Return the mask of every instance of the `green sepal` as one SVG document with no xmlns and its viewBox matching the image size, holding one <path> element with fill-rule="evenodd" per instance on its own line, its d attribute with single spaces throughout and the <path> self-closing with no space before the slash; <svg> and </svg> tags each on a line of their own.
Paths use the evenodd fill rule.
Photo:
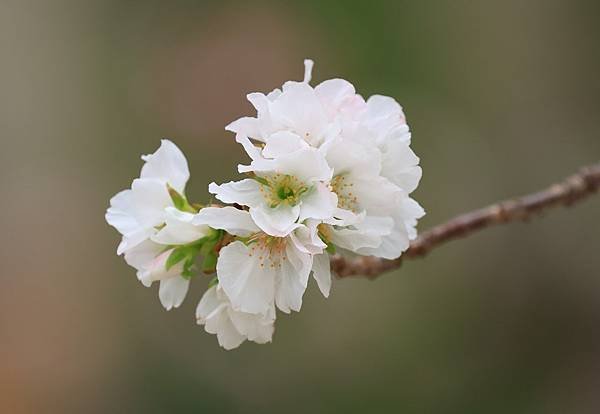
<svg viewBox="0 0 600 414">
<path fill-rule="evenodd" d="M 327 246 L 325 250 L 330 254 L 332 254 L 332 255 L 336 253 L 336 248 L 334 244 L 330 241 L 319 231 L 318 234 L 319 237 Z"/>
<path fill-rule="evenodd" d="M 216 252 L 212 251 L 211 252 L 205 255 L 203 259 L 202 266 L 202 271 L 209 274 L 215 272 L 216 270 L 217 261 L 218 257 Z"/>
<path fill-rule="evenodd" d="M 269 186 L 269 183 L 265 178 L 257 176 L 257 175 L 254 174 L 250 177 L 261 184 L 265 186 Z"/>
<path fill-rule="evenodd" d="M 200 249 L 200 246 L 196 244 L 191 244 L 174 248 L 172 252 L 167 260 L 166 265 L 166 270 L 170 270 L 173 266 L 185 260 L 184 266 L 184 270 L 192 267 L 194 260 Z"/>
<path fill-rule="evenodd" d="M 327 243 L 326 251 L 330 254 L 333 255 L 336 253 L 336 249 L 335 245 L 331 243 Z"/>
<path fill-rule="evenodd" d="M 186 258 L 188 254 L 187 250 L 183 247 L 184 248 L 181 247 L 173 249 L 166 262 L 166 270 L 170 270 L 173 266 L 177 264 Z"/>
<path fill-rule="evenodd" d="M 196 213 L 200 210 L 194 207 L 195 206 L 190 205 L 185 196 L 181 194 L 167 183 L 167 188 L 172 201 L 175 207 L 179 210 L 186 212 L 192 213 Z"/>
<path fill-rule="evenodd" d="M 217 277 L 215 276 L 209 281 L 208 286 L 207 288 L 209 289 L 213 287 L 214 286 L 218 285 L 219 282 Z"/>
<path fill-rule="evenodd" d="M 194 276 L 195 276 L 195 255 L 187 258 L 184 264 L 181 276 L 189 280 L 190 279 Z"/>
</svg>

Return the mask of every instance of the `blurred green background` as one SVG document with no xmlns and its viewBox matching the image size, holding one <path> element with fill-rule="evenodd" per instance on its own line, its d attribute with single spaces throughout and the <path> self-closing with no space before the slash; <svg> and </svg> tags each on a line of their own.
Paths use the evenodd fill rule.
<svg viewBox="0 0 600 414">
<path fill-rule="evenodd" d="M 423 230 L 454 215 L 503 198 L 538 189 L 600 158 L 598 126 L 600 106 L 600 4 L 592 1 L 339 1 L 265 2 L 3 0 L 0 4 L 0 164 L 1 168 L 0 413 L 332 412 L 383 413 L 597 413 L 600 409 L 600 196 L 571 209 L 555 210 L 539 221 L 496 228 L 447 245 L 373 282 L 362 279 L 337 280 L 328 301 L 310 284 L 301 314 L 280 315 L 272 345 L 245 344 L 231 353 L 218 348 L 216 338 L 195 325 L 194 310 L 207 281 L 197 278 L 182 308 L 165 313 L 157 299 L 157 288 L 144 289 L 128 266 L 115 253 L 119 235 L 103 220 L 109 197 L 129 185 L 141 168 L 140 154 L 154 152 L 163 136 L 171 138 L 188 156 L 192 175 L 187 194 L 195 201 L 207 200 L 206 184 L 236 177 L 235 166 L 246 158 L 223 125 L 252 111 L 244 94 L 279 87 L 287 79 L 302 79 L 302 59 L 315 59 L 314 82 L 339 76 L 352 81 L 363 96 L 379 93 L 395 97 L 404 107 L 413 132 L 413 147 L 422 160 L 425 175 L 415 196 L 429 213 L 418 226 Z"/>
</svg>

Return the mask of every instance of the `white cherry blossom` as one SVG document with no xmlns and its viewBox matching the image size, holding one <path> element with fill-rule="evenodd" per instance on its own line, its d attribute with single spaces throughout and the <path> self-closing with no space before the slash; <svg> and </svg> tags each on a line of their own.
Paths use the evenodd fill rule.
<svg viewBox="0 0 600 414">
<path fill-rule="evenodd" d="M 313 268 L 313 255 L 322 253 L 326 246 L 318 237 L 316 225 L 309 226 L 296 223 L 296 228 L 286 237 L 274 237 L 263 232 L 252 220 L 250 213 L 230 207 L 224 208 L 204 208 L 198 213 L 199 220 L 213 228 L 225 230 L 240 239 L 230 243 L 220 250 L 217 266 L 217 275 L 220 285 L 230 300 L 234 309 L 242 312 L 266 315 L 274 304 L 284 312 L 299 311 L 302 304 L 302 297 L 307 286 L 311 270 L 320 287 L 323 286 L 324 294 L 328 295 L 329 273 L 325 274 L 320 263 Z"/>
<path fill-rule="evenodd" d="M 310 147 L 298 136 L 288 132 L 280 132 L 271 136 L 263 149 L 256 148 L 244 135 L 237 137 L 253 160 L 249 166 L 240 166 L 240 171 L 253 173 L 255 177 L 219 185 L 211 183 L 208 190 L 224 203 L 235 203 L 249 207 L 250 214 L 255 223 L 266 233 L 273 236 L 284 237 L 296 228 L 296 223 L 309 219 L 327 219 L 331 217 L 337 205 L 337 198 L 327 185 L 332 176 L 332 170 L 328 165 L 322 153 L 316 149 Z"/>
</svg>

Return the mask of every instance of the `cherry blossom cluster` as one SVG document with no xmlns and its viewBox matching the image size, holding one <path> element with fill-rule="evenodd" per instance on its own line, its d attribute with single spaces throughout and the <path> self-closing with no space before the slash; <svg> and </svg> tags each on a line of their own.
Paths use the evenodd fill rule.
<svg viewBox="0 0 600 414">
<path fill-rule="evenodd" d="M 181 305 L 187 293 L 191 279 L 200 274 L 213 276 L 197 307 L 196 320 L 209 333 L 216 334 L 219 344 L 226 349 L 236 348 L 246 340 L 262 343 L 271 342 L 277 309 L 283 312 L 299 311 L 311 274 L 323 295 L 328 298 L 331 285 L 329 254 L 376 256 L 389 259 L 398 258 L 415 237 L 417 220 L 424 215 L 424 209 L 409 196 L 421 179 L 419 159 L 410 148 L 411 135 L 401 107 L 393 98 L 375 95 L 365 101 L 350 83 L 341 79 L 326 80 L 313 88 L 310 84 L 313 61 L 306 60 L 304 80 L 288 82 L 268 94 L 252 93 L 246 97 L 257 110 L 256 116 L 240 118 L 227 126 L 250 159 L 249 164 L 237 166 L 242 179 L 221 184 L 211 183 L 207 189 L 223 204 L 205 206 L 188 202 L 184 189 L 190 176 L 185 156 L 171 141 L 163 140 L 157 152 L 141 157 L 145 162 L 138 177 L 129 188 L 113 196 L 105 219 L 123 235 L 117 253 L 136 269 L 138 279 L 146 286 L 159 281 L 159 299 L 167 310 Z"/>
</svg>

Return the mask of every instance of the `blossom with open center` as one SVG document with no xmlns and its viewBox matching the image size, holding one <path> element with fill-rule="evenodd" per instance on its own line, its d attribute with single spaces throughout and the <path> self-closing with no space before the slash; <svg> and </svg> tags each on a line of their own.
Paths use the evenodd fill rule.
<svg viewBox="0 0 600 414">
<path fill-rule="evenodd" d="M 232 207 L 219 208 L 209 207 L 201 210 L 198 214 L 198 221 L 206 224 L 213 228 L 224 230 L 238 238 L 220 250 L 217 266 L 217 275 L 220 285 L 230 300 L 234 310 L 247 313 L 267 315 L 274 303 L 281 311 L 288 313 L 292 310 L 299 311 L 302 304 L 302 297 L 306 288 L 311 270 L 325 296 L 328 294 L 330 282 L 329 268 L 325 273 L 320 261 L 314 268 L 313 255 L 322 253 L 326 246 L 318 236 L 316 225 L 296 224 L 294 230 L 285 237 L 272 236 L 262 231 L 253 221 L 249 212 L 236 209 Z"/>
<path fill-rule="evenodd" d="M 332 171 L 321 152 L 310 147 L 299 138 L 287 135 L 269 142 L 261 149 L 250 142 L 247 137 L 238 137 L 253 161 L 249 166 L 240 166 L 240 171 L 252 174 L 252 178 L 218 185 L 212 182 L 209 186 L 209 192 L 215 194 L 218 199 L 226 203 L 235 203 L 249 207 L 250 215 L 258 227 L 270 236 L 285 237 L 296 228 L 297 224 L 309 219 L 327 219 L 331 217 L 337 205 L 337 198 L 327 185 L 332 176 Z"/>
</svg>

